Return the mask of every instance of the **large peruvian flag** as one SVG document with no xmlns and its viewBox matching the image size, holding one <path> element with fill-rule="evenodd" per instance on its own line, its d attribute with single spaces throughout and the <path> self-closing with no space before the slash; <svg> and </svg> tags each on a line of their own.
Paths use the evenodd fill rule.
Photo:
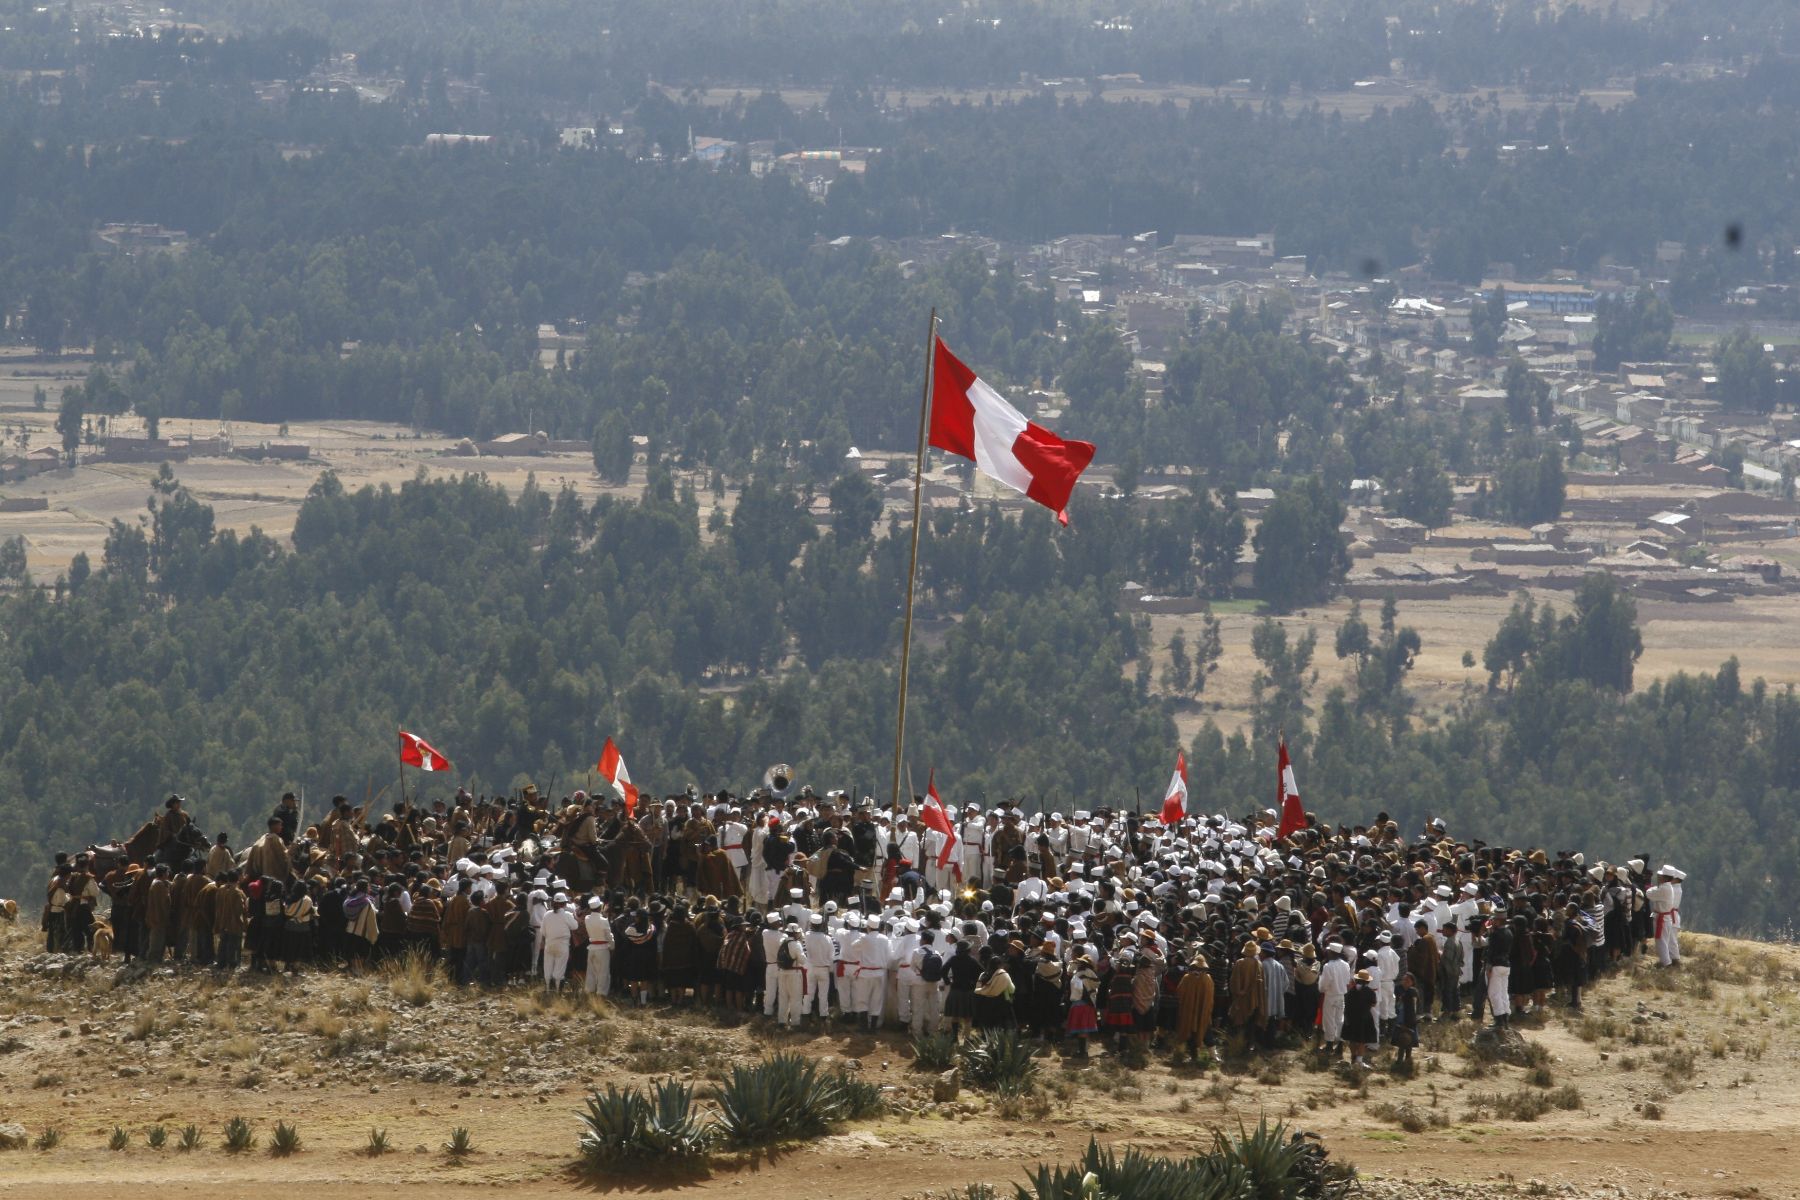
<svg viewBox="0 0 1800 1200">
<path fill-rule="evenodd" d="M 623 798 L 628 817 L 634 815 L 639 794 L 637 788 L 633 785 L 619 750 L 609 736 L 605 741 L 597 766 L 597 772 L 605 778 Z"/>
<path fill-rule="evenodd" d="M 451 762 L 417 735 L 401 730 L 399 734 L 400 759 L 403 764 L 410 765 L 428 772 L 443 772 L 451 770 Z"/>
<path fill-rule="evenodd" d="M 1306 819 L 1284 735 L 1279 742 L 1278 766 L 1279 810 L 1280 816 L 1277 838 L 1284 838 L 1306 827 Z"/>
<path fill-rule="evenodd" d="M 1188 787 L 1185 768 L 1185 753 L 1178 750 L 1178 762 L 1167 789 L 1162 807 L 1161 820 L 1163 825 L 1168 826 L 1176 825 L 1186 817 L 1186 807 L 1188 796 Z"/>
<path fill-rule="evenodd" d="M 1096 454 L 1093 444 L 1065 439 L 1030 421 L 948 350 L 941 338 L 936 340 L 929 445 L 970 460 L 985 474 L 1051 509 L 1066 526 L 1066 504 L 1077 480 Z"/>
<path fill-rule="evenodd" d="M 921 813 L 921 820 L 927 827 L 944 833 L 946 840 L 937 865 L 941 870 L 949 861 L 957 842 L 954 823 L 950 819 L 935 788 L 935 774 L 934 767 L 928 776 L 927 793 Z"/>
</svg>

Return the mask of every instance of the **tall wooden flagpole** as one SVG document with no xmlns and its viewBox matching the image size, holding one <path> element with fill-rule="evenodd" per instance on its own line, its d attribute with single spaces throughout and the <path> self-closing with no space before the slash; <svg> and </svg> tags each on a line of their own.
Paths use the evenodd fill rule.
<svg viewBox="0 0 1800 1200">
<path fill-rule="evenodd" d="M 900 671 L 891 797 L 895 811 L 899 810 L 914 600 L 919 546 L 923 469 L 927 448 L 928 419 L 931 396 L 935 345 L 936 311 L 934 306 L 929 316 L 916 456 L 912 518 L 912 537 L 904 614 L 902 655 Z"/>
</svg>

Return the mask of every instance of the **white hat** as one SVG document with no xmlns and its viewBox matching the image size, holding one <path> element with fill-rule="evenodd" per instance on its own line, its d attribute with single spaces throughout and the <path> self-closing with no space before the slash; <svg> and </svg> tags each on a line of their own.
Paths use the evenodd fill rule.
<svg viewBox="0 0 1800 1200">
<path fill-rule="evenodd" d="M 1277 896 L 1273 906 L 1279 911 L 1285 913 L 1290 911 L 1292 906 L 1292 901 L 1290 896 L 1286 895 Z"/>
<path fill-rule="evenodd" d="M 559 904 L 568 902 L 568 897 L 566 893 L 562 891 L 557 891 L 551 898 L 553 902 Z"/>
<path fill-rule="evenodd" d="M 591 897 L 587 903 L 587 907 L 591 910 L 598 910 L 602 907 L 603 901 L 598 897 Z"/>
<path fill-rule="evenodd" d="M 1470 882 L 1464 884 L 1461 890 L 1462 894 L 1473 897 L 1479 895 L 1479 888 L 1477 884 Z"/>
<path fill-rule="evenodd" d="M 1434 890 L 1434 895 L 1439 898 L 1448 899 L 1453 895 L 1452 891 L 1449 886 L 1440 884 Z"/>
<path fill-rule="evenodd" d="M 838 906 L 836 900 L 829 900 L 825 903 L 823 911 L 828 914 L 835 914 L 838 910 Z"/>
<path fill-rule="evenodd" d="M 1659 874 L 1670 878 L 1677 881 L 1685 880 L 1686 876 L 1685 872 L 1665 863 L 1659 870 Z"/>
<path fill-rule="evenodd" d="M 824 914 L 817 912 L 810 914 L 809 921 L 810 925 L 822 925 L 824 921 Z"/>
<path fill-rule="evenodd" d="M 1591 879 L 1597 882 L 1601 881 L 1604 877 L 1605 869 L 1603 865 L 1598 864 L 1588 869 L 1587 873 Z"/>
<path fill-rule="evenodd" d="M 802 899 L 804 895 L 803 889 L 797 888 L 793 888 L 789 890 L 789 895 L 791 899 Z"/>
<path fill-rule="evenodd" d="M 1640 873 L 1644 870 L 1645 862 L 1641 859 L 1632 859 L 1627 861 L 1626 865 L 1634 873 Z"/>
<path fill-rule="evenodd" d="M 777 927 L 780 923 L 780 914 L 776 912 L 770 912 L 765 915 L 765 923 L 770 927 Z"/>
</svg>

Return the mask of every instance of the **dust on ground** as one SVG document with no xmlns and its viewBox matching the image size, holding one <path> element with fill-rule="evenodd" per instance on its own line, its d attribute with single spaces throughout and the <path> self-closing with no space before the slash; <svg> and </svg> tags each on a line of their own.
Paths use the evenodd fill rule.
<svg viewBox="0 0 1800 1200">
<path fill-rule="evenodd" d="M 10 1085 L 0 1104 L 0 1121 L 63 1134 L 55 1148 L 0 1151 L 0 1193 L 41 1198 L 110 1184 L 148 1195 L 288 1194 L 352 1186 L 406 1198 L 457 1183 L 536 1193 L 650 1191 L 769 1200 L 798 1196 L 869 1200 L 938 1197 L 971 1183 L 992 1183 L 1008 1196 L 1035 1163 L 1074 1160 L 1090 1138 L 1177 1155 L 1207 1149 L 1213 1133 L 1270 1117 L 1319 1134 L 1334 1156 L 1357 1166 L 1369 1195 L 1415 1199 L 1509 1195 L 1604 1197 L 1800 1195 L 1791 1136 L 1799 1107 L 1800 950 L 1684 934 L 1688 963 L 1671 973 L 1640 966 L 1592 988 L 1582 1014 L 1554 1007 L 1522 1022 L 1537 1066 L 1482 1063 L 1468 1051 L 1469 1023 L 1427 1025 L 1415 1075 L 1351 1074 L 1296 1051 L 1208 1069 L 1172 1066 L 1159 1055 L 1137 1072 L 1104 1055 L 1086 1063 L 1043 1056 L 1038 1089 L 1018 1106 L 974 1091 L 934 1103 L 929 1074 L 914 1070 L 905 1036 L 810 1030 L 795 1036 L 695 1011 L 599 1007 L 522 988 L 487 994 L 378 976 L 241 977 L 229 983 L 166 968 L 146 979 L 120 978 L 117 961 L 82 971 L 36 953 L 35 932 L 15 927 L 1 943 L 0 1064 Z M 705 1087 L 732 1063 L 779 1048 L 844 1062 L 886 1088 L 888 1115 L 764 1157 L 730 1159 L 697 1177 L 593 1179 L 578 1171 L 575 1113 L 588 1087 L 675 1075 Z M 221 1149 L 220 1124 L 239 1115 L 257 1128 L 258 1148 L 235 1156 Z M 301 1152 L 276 1159 L 266 1147 L 276 1121 L 298 1124 Z M 476 1152 L 454 1164 L 441 1147 L 455 1126 L 469 1129 Z M 371 1129 L 386 1129 L 392 1152 L 376 1158 L 363 1152 Z M 200 1148 L 182 1153 L 174 1145 L 188 1123 L 201 1131 Z M 162 1151 L 145 1144 L 153 1124 L 170 1133 Z M 125 1150 L 107 1148 L 115 1126 L 128 1134 Z"/>
</svg>

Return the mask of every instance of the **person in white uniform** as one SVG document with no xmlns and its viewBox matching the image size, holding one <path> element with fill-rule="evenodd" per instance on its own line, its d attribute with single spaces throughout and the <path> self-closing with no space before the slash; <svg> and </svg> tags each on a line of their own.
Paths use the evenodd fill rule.
<svg viewBox="0 0 1800 1200">
<path fill-rule="evenodd" d="M 610 968 L 613 942 L 609 919 L 604 915 L 602 899 L 595 897 L 588 901 L 589 911 L 583 921 L 588 939 L 585 992 L 605 996 L 610 993 Z"/>
<path fill-rule="evenodd" d="M 1666 864 L 1658 871 L 1658 882 L 1647 891 L 1647 899 L 1651 909 L 1653 934 L 1659 966 L 1665 967 L 1680 963 L 1679 935 L 1682 883 L 1685 879 L 1685 872 Z"/>
</svg>

